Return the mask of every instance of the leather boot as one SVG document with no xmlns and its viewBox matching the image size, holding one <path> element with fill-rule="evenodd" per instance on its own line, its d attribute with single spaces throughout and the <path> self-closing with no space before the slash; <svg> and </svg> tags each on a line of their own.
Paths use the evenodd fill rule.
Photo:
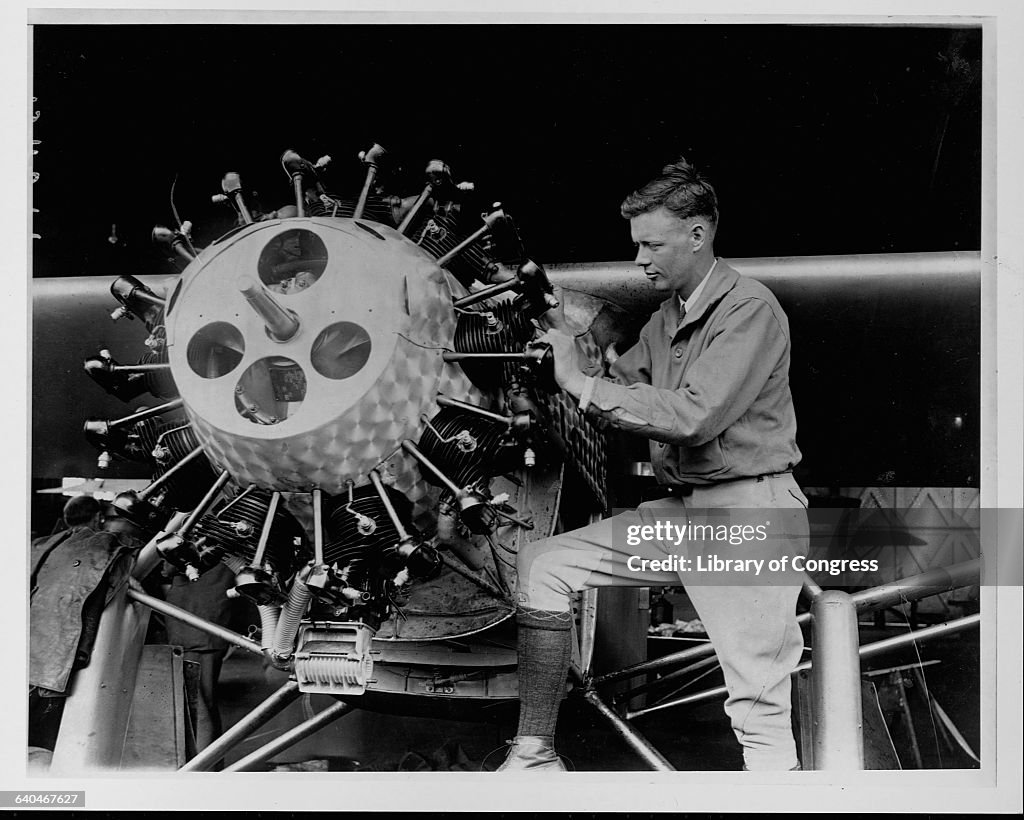
<svg viewBox="0 0 1024 820">
<path fill-rule="evenodd" d="M 496 771 L 515 771 L 532 770 L 565 771 L 566 767 L 554 749 L 553 738 L 548 736 L 518 736 L 508 743 L 511 747 L 505 760 Z"/>
</svg>

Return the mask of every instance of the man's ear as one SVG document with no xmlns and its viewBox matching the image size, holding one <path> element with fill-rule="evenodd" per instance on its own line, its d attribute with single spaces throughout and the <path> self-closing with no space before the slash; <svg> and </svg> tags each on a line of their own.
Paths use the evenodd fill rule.
<svg viewBox="0 0 1024 820">
<path fill-rule="evenodd" d="M 695 220 L 690 227 L 690 239 L 693 252 L 699 252 L 710 237 L 710 233 L 707 225 L 702 220 Z"/>
</svg>

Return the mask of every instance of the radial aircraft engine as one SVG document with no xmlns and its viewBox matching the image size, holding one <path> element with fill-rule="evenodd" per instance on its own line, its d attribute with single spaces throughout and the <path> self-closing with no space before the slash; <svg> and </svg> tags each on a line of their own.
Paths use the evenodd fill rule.
<svg viewBox="0 0 1024 820">
<path fill-rule="evenodd" d="M 473 186 L 455 182 L 445 162 L 430 161 L 422 189 L 401 197 L 387 192 L 387 151 L 377 144 L 360 155 L 366 179 L 356 198 L 337 196 L 327 187 L 327 156 L 314 164 L 290 149 L 281 158 L 292 201 L 275 211 L 263 211 L 236 172 L 225 173 L 214 199 L 235 210 L 235 227 L 205 247 L 195 246 L 189 223 L 153 231 L 182 270 L 162 288 L 154 281 L 121 276 L 110 288 L 119 305 L 113 317 L 139 320 L 148 332 L 136 363 L 121 364 L 105 349 L 85 361 L 86 371 L 101 387 L 136 407 L 121 418 L 87 420 L 85 434 L 98 447 L 100 468 L 125 458 L 149 464 L 153 482 L 114 500 L 121 513 L 154 532 L 155 552 L 192 581 L 220 563 L 236 575 L 229 595 L 246 597 L 259 609 L 261 645 L 271 664 L 291 672 L 302 691 L 354 697 L 372 692 L 474 698 L 515 697 L 515 654 L 507 622 L 514 610 L 515 554 L 522 542 L 550 534 L 556 520 L 559 492 L 568 467 L 596 511 L 604 507 L 604 441 L 554 384 L 550 348 L 536 343 L 538 316 L 559 305 L 542 266 L 527 257 L 511 218 L 498 202 L 483 212 L 472 209 Z"/>
</svg>

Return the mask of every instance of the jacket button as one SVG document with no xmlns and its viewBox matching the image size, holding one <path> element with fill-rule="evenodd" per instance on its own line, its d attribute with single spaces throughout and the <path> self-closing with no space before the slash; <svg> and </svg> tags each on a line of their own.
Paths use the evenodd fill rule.
<svg viewBox="0 0 1024 820">
<path fill-rule="evenodd" d="M 677 359 L 682 357 L 683 353 L 683 349 L 681 347 L 677 347 L 674 351 L 674 355 Z"/>
<path fill-rule="evenodd" d="M 81 565 L 81 560 L 74 560 L 73 563 L 73 567 L 77 567 Z"/>
</svg>

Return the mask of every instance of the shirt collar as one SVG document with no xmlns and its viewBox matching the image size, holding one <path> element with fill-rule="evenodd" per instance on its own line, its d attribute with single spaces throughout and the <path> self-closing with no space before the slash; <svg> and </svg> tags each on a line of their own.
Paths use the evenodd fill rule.
<svg viewBox="0 0 1024 820">
<path fill-rule="evenodd" d="M 697 286 L 685 301 L 681 297 L 677 296 L 684 316 L 692 310 L 716 266 L 719 260 L 715 258 L 711 267 Z"/>
<path fill-rule="evenodd" d="M 695 291 L 688 302 L 688 309 L 684 314 L 682 309 L 683 305 L 676 294 L 663 301 L 660 309 L 664 317 L 664 331 L 672 339 L 679 330 L 701 319 L 708 309 L 718 302 L 724 295 L 734 287 L 740 275 L 724 261 L 718 270 L 716 261 L 715 265 L 697 289 L 703 288 L 702 292 Z M 711 276 L 713 270 L 715 275 Z"/>
</svg>

